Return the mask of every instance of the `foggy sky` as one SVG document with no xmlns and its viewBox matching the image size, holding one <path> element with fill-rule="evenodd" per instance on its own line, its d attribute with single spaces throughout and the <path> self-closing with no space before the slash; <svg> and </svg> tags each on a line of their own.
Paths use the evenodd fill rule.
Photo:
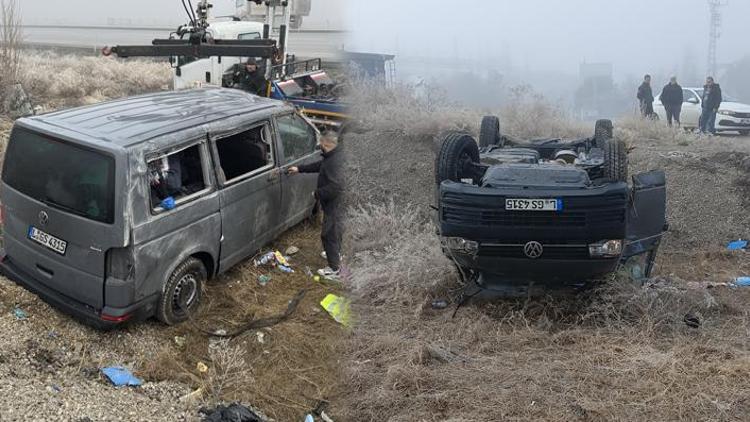
<svg viewBox="0 0 750 422">
<path fill-rule="evenodd" d="M 180 0 L 20 0 L 24 20 L 29 23 L 44 23 L 57 22 L 69 24 L 106 24 L 107 18 L 124 19 L 130 19 L 143 25 L 176 25 L 184 22 L 187 18 Z M 311 15 L 305 19 L 304 26 L 316 29 L 342 29 L 343 23 L 343 15 L 342 6 L 347 0 L 312 0 L 312 6 Z M 212 12 L 215 16 L 230 15 L 235 12 L 235 0 L 212 0 L 214 7 Z M 193 0 L 194 7 L 197 0 Z"/>
<path fill-rule="evenodd" d="M 615 80 L 628 74 L 641 76 L 645 73 L 677 73 L 689 64 L 702 74 L 706 72 L 709 13 L 707 3 L 703 0 L 479 0 L 464 2 L 439 2 L 428 0 L 348 0 L 348 22 L 355 30 L 347 47 L 353 50 L 395 53 L 401 57 L 424 56 L 440 58 L 449 61 L 489 56 L 508 60 L 517 68 L 545 72 L 552 71 L 576 75 L 581 62 L 610 62 L 614 64 Z M 728 63 L 750 54 L 750 27 L 747 20 L 750 15 L 750 0 L 729 0 L 729 5 L 724 8 L 724 30 L 719 46 L 718 63 Z"/>
</svg>

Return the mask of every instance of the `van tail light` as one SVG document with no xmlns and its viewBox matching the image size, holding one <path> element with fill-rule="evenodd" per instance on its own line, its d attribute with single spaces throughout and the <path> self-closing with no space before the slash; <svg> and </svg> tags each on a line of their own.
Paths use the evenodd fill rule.
<svg viewBox="0 0 750 422">
<path fill-rule="evenodd" d="M 120 316 L 116 316 L 110 315 L 103 313 L 100 314 L 100 319 L 104 321 L 117 323 L 121 323 L 126 321 L 130 319 L 134 315 L 130 313 Z"/>
</svg>

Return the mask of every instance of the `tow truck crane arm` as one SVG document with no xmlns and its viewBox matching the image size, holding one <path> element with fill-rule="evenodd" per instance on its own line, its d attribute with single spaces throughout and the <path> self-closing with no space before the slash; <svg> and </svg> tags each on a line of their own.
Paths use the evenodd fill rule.
<svg viewBox="0 0 750 422">
<path fill-rule="evenodd" d="M 276 41 L 272 39 L 242 40 L 206 40 L 202 37 L 196 39 L 192 38 L 187 40 L 179 39 L 154 39 L 151 45 L 123 45 L 103 48 L 102 53 L 106 56 L 113 54 L 123 58 L 132 57 L 150 57 L 183 56 L 198 58 L 208 58 L 214 56 L 237 57 L 250 57 L 271 58 L 276 56 L 277 52 Z"/>
</svg>

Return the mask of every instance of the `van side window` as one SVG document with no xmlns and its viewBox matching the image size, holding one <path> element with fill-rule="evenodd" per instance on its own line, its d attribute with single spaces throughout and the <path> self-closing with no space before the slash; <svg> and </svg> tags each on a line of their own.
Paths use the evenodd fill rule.
<svg viewBox="0 0 750 422">
<path fill-rule="evenodd" d="M 217 140 L 216 145 L 221 168 L 224 174 L 225 181 L 229 182 L 273 164 L 273 160 L 272 149 L 268 142 L 267 125 L 260 125 L 248 130 L 223 138 Z"/>
<path fill-rule="evenodd" d="M 150 187 L 151 207 L 155 209 L 161 206 L 164 200 L 171 197 L 175 203 L 179 203 L 180 200 L 206 188 L 205 174 L 201 157 L 201 144 L 153 158 L 148 161 L 149 183 Z"/>
<path fill-rule="evenodd" d="M 277 122 L 280 136 L 284 150 L 285 163 L 289 163 L 293 161 L 315 152 L 317 144 L 317 133 L 304 119 L 296 114 L 289 114 L 277 118 Z"/>
</svg>

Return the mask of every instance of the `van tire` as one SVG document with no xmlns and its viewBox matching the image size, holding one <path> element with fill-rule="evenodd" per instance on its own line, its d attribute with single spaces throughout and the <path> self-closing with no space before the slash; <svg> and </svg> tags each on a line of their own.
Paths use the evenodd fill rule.
<svg viewBox="0 0 750 422">
<path fill-rule="evenodd" d="M 605 159 L 604 166 L 604 175 L 606 179 L 612 182 L 627 182 L 628 172 L 628 160 L 626 148 L 624 141 L 620 140 L 609 139 L 608 141 L 604 142 L 604 155 Z"/>
<path fill-rule="evenodd" d="M 500 124 L 498 116 L 484 116 L 481 121 L 479 137 L 479 144 L 480 148 L 483 148 L 499 144 L 500 138 Z"/>
<path fill-rule="evenodd" d="M 468 160 L 478 163 L 480 158 L 477 144 L 473 137 L 466 133 L 460 132 L 449 132 L 443 137 L 436 160 L 436 166 L 435 170 L 436 178 L 436 182 L 439 186 L 443 181 L 448 180 L 459 182 L 466 176 L 462 174 L 463 163 Z"/>
<path fill-rule="evenodd" d="M 604 149 L 604 145 L 606 141 L 613 138 L 613 124 L 611 120 L 605 119 L 601 119 L 596 121 L 595 126 L 595 132 L 594 136 L 596 147 Z"/>
<path fill-rule="evenodd" d="M 162 295 L 160 298 L 156 316 L 162 322 L 168 325 L 178 324 L 191 318 L 199 306 L 203 287 L 207 279 L 207 272 L 202 262 L 194 257 L 190 257 L 178 266 L 172 273 L 165 284 Z"/>
</svg>

